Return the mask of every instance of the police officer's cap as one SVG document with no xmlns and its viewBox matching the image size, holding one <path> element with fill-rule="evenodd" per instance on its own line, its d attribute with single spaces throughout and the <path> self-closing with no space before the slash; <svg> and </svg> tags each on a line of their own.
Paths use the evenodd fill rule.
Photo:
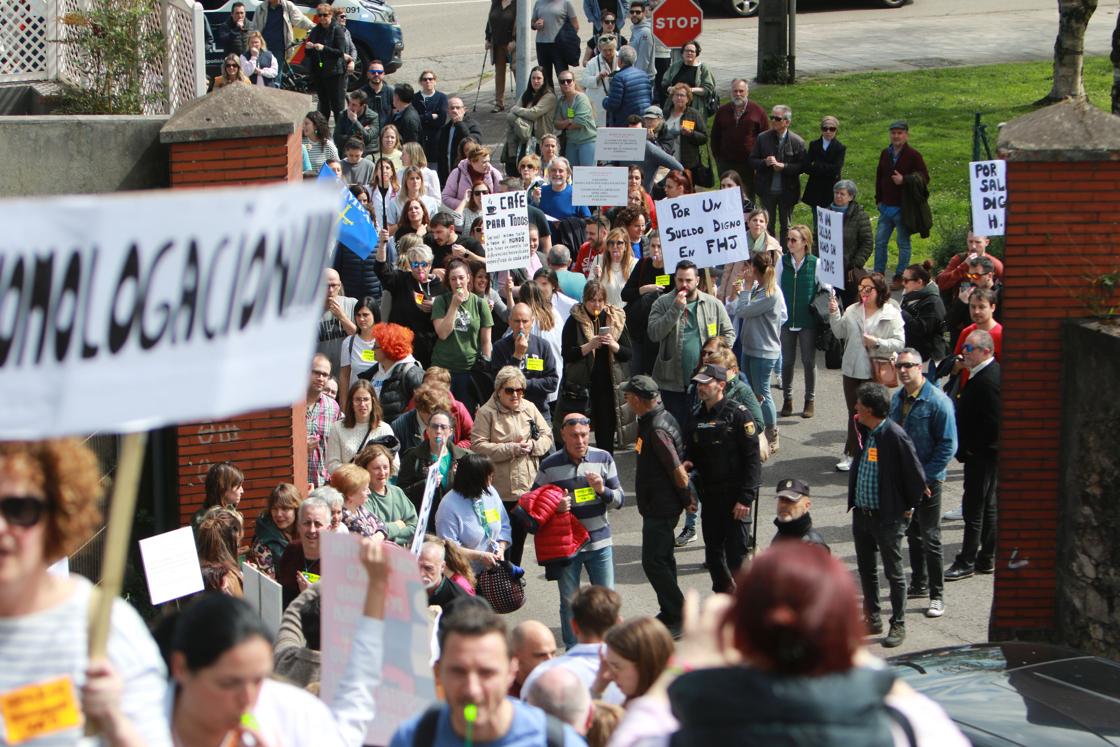
<svg viewBox="0 0 1120 747">
<path fill-rule="evenodd" d="M 655 399 L 659 394 L 659 387 L 655 380 L 646 375 L 635 375 L 620 385 L 621 392 L 628 392 L 645 399 Z"/>
<path fill-rule="evenodd" d="M 714 364 L 707 364 L 699 370 L 692 380 L 698 383 L 707 383 L 712 380 L 723 381 L 727 381 L 729 376 L 725 367 Z"/>
<path fill-rule="evenodd" d="M 795 501 L 799 500 L 803 496 L 808 497 L 810 494 L 810 486 L 802 480 L 797 478 L 782 479 L 777 485 L 776 492 L 777 497 Z"/>
</svg>

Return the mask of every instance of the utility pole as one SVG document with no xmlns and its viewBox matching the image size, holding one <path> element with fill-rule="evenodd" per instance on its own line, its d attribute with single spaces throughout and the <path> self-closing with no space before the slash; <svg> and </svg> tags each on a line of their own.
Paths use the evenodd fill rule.
<svg viewBox="0 0 1120 747">
<path fill-rule="evenodd" d="M 531 5 L 530 0 L 516 0 L 517 7 L 515 65 L 516 97 L 519 101 L 528 83 L 530 64 L 530 50 L 532 46 L 531 13 Z"/>
</svg>

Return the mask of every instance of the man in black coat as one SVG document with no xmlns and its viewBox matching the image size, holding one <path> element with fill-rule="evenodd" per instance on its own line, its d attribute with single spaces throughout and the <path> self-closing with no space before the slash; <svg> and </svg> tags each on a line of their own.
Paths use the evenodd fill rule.
<svg viewBox="0 0 1120 747">
<path fill-rule="evenodd" d="M 366 82 L 359 90 L 365 92 L 368 100 L 367 104 L 378 116 L 379 129 L 391 121 L 394 112 L 393 107 L 393 97 L 394 87 L 385 80 L 385 66 L 381 60 L 374 58 L 369 64 L 366 70 Z"/>
<path fill-rule="evenodd" d="M 811 506 L 810 487 L 805 481 L 796 478 L 780 480 L 776 489 L 777 502 L 775 524 L 778 530 L 773 542 L 793 540 L 819 545 L 830 552 L 829 546 L 821 534 L 813 526 L 809 510 Z"/>
<path fill-rule="evenodd" d="M 881 555 L 885 574 L 890 587 L 891 613 L 889 634 L 881 644 L 887 648 L 898 647 L 905 639 L 906 583 L 903 564 L 902 541 L 913 509 L 927 492 L 925 474 L 911 439 L 901 427 L 889 419 L 890 394 L 884 385 L 868 382 L 858 388 L 855 410 L 860 427 L 859 451 L 854 455 L 849 477 L 848 507 L 853 517 L 852 529 L 863 596 L 863 606 L 869 632 L 876 634 L 883 631 L 880 610 L 877 554 Z"/>
<path fill-rule="evenodd" d="M 393 88 L 393 113 L 392 122 L 396 127 L 400 135 L 400 145 L 410 142 L 421 142 L 421 123 L 419 114 L 412 104 L 414 96 L 413 88 L 407 84 L 399 84 Z"/>
<path fill-rule="evenodd" d="M 809 143 L 804 170 L 809 176 L 801 200 L 813 210 L 813 235 L 817 234 L 816 207 L 828 208 L 833 202 L 834 185 L 840 180 L 846 153 L 846 146 L 837 139 L 838 119 L 828 114 L 821 120 L 821 138 L 814 140 Z"/>
<path fill-rule="evenodd" d="M 970 577 L 975 573 L 993 574 L 995 566 L 997 508 L 996 503 L 999 429 L 1001 413 L 1001 370 L 994 358 L 994 343 L 991 335 L 982 329 L 969 333 L 961 353 L 970 375 L 958 390 L 955 401 L 958 441 L 957 459 L 964 464 L 963 512 L 965 527 L 961 551 L 945 574 L 945 581 L 954 581 Z"/>
<path fill-rule="evenodd" d="M 526 379 L 525 397 L 536 406 L 546 420 L 551 421 L 551 409 L 547 398 L 558 389 L 559 379 L 555 358 L 549 344 L 537 335 L 530 333 L 534 320 L 531 308 L 526 303 L 518 303 L 510 310 L 509 319 L 510 334 L 493 343 L 490 365 L 491 375 L 495 376 L 502 367 L 513 366 L 521 370 Z"/>
<path fill-rule="evenodd" d="M 230 15 L 226 22 L 219 28 L 219 41 L 225 55 L 232 54 L 242 55 L 248 47 L 248 36 L 252 28 L 246 18 L 246 9 L 243 2 L 235 2 L 231 8 Z"/>
<path fill-rule="evenodd" d="M 768 230 L 770 234 L 780 239 L 783 243 L 789 227 L 791 214 L 800 194 L 800 178 L 806 155 L 805 141 L 790 129 L 792 113 L 788 106 L 775 105 L 770 116 L 771 129 L 759 134 L 750 155 L 749 162 L 755 174 L 755 189 L 760 203 L 769 213 Z M 779 220 L 781 231 L 777 233 Z"/>
<path fill-rule="evenodd" d="M 445 184 L 449 173 L 460 163 L 457 155 L 461 143 L 468 135 L 481 144 L 483 140 L 481 128 L 475 120 L 467 115 L 464 101 L 455 95 L 448 99 L 448 119 L 445 125 L 440 129 L 436 140 L 434 164 L 428 164 L 435 167 L 441 184 Z"/>
</svg>

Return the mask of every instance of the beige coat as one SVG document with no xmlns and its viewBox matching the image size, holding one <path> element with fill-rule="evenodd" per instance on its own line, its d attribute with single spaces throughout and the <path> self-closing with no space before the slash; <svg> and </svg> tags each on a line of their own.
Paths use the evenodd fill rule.
<svg viewBox="0 0 1120 747">
<path fill-rule="evenodd" d="M 495 464 L 493 486 L 505 503 L 517 501 L 522 494 L 530 490 L 537 473 L 540 459 L 549 452 L 553 442 L 552 430 L 535 405 L 523 398 L 520 411 L 513 411 L 501 405 L 497 391 L 476 413 L 471 436 L 471 451 L 489 457 Z M 530 453 L 524 455 L 516 443 L 530 439 L 530 422 L 535 422 L 539 432 Z"/>
</svg>

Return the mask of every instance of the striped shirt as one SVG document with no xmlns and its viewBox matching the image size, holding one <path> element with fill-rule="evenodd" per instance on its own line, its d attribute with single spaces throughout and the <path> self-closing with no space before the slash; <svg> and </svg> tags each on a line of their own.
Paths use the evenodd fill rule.
<svg viewBox="0 0 1120 747">
<path fill-rule="evenodd" d="M 14 618 L 0 618 L 0 693 L 8 694 L 31 685 L 67 678 L 73 686 L 75 699 L 79 699 L 88 664 L 87 643 L 91 585 L 85 578 L 70 576 L 75 589 L 66 600 L 46 610 Z M 109 659 L 123 683 L 120 706 L 141 737 L 144 744 L 154 747 L 170 747 L 171 739 L 164 704 L 167 687 L 166 671 L 158 649 L 141 618 L 126 601 L 114 599 L 107 650 Z M 35 747 L 69 746 L 82 743 L 82 728 L 75 727 L 20 743 Z M 4 736 L 8 729 L 0 715 L 0 745 L 8 743 Z"/>
<path fill-rule="evenodd" d="M 567 492 L 572 501 L 571 510 L 580 521 L 591 537 L 581 550 L 596 550 L 612 545 L 610 524 L 607 515 L 607 508 L 620 509 L 624 501 L 624 493 L 619 480 L 616 465 L 610 453 L 590 446 L 586 455 L 578 462 L 573 461 L 566 450 L 559 451 L 542 460 L 533 486 L 534 490 L 548 483 L 561 488 Z M 590 490 L 586 477 L 589 472 L 598 473 L 603 479 L 603 494 L 597 494 Z"/>
<path fill-rule="evenodd" d="M 876 510 L 880 508 L 879 491 L 879 454 L 876 438 L 886 425 L 888 420 L 884 420 L 868 435 L 864 449 L 860 456 L 856 485 L 855 506 L 862 508 Z"/>
</svg>

